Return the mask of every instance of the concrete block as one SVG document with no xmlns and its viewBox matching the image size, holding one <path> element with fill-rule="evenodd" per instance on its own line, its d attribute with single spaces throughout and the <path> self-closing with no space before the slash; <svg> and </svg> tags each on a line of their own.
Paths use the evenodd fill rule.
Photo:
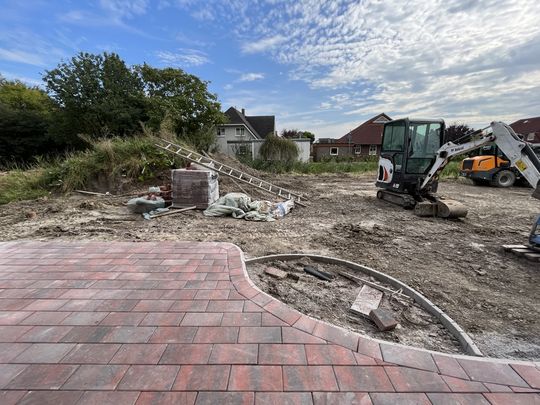
<svg viewBox="0 0 540 405">
<path fill-rule="evenodd" d="M 370 319 L 375 323 L 380 331 L 388 331 L 394 329 L 398 325 L 398 321 L 394 318 L 392 313 L 386 309 L 377 309 L 371 310 L 369 315 Z"/>
<path fill-rule="evenodd" d="M 282 270 L 273 267 L 269 267 L 265 269 L 265 273 L 275 278 L 279 279 L 283 279 L 287 277 L 288 273 Z"/>
<path fill-rule="evenodd" d="M 355 301 L 350 309 L 352 312 L 365 317 L 369 317 L 370 312 L 374 309 L 377 309 L 381 301 L 383 296 L 383 292 L 367 285 L 363 285 Z"/>
</svg>

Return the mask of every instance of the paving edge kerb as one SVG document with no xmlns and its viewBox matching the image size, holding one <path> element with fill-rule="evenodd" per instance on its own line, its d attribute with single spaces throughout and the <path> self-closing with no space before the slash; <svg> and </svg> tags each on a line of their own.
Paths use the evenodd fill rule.
<svg viewBox="0 0 540 405">
<path fill-rule="evenodd" d="M 319 262 L 343 265 L 355 271 L 358 271 L 369 275 L 380 281 L 387 283 L 398 289 L 401 289 L 403 293 L 410 297 L 426 311 L 437 318 L 443 325 L 459 342 L 464 351 L 468 354 L 474 356 L 483 357 L 482 353 L 465 331 L 450 317 L 446 313 L 417 291 L 406 284 L 388 275 L 368 267 L 349 261 L 333 257 L 309 254 L 276 254 L 248 259 L 244 259 L 245 264 L 261 263 L 276 260 L 293 260 L 305 257 Z M 395 343 L 377 339 L 362 335 L 364 337 L 382 343 L 391 344 Z M 439 353 L 424 349 L 414 348 L 420 350 L 424 350 L 428 352 Z M 246 275 L 250 282 L 249 276 L 246 271 Z"/>
</svg>

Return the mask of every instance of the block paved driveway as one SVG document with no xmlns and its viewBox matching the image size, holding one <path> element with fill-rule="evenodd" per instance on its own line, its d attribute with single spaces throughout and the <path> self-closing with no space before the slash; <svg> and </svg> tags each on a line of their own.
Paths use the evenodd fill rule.
<svg viewBox="0 0 540 405">
<path fill-rule="evenodd" d="M 540 404 L 540 372 L 537 363 L 511 364 L 494 360 L 485 361 L 427 352 L 375 341 L 302 315 L 255 288 L 245 274 L 242 252 L 232 244 L 165 242 L 153 243 L 56 242 L 0 242 L 0 404 L 138 404 L 372 404 Z"/>
</svg>

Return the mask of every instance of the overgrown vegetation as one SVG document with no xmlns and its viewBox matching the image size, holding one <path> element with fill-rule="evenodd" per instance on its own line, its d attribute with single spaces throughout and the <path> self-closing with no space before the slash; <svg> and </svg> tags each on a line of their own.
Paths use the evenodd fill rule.
<svg viewBox="0 0 540 405">
<path fill-rule="evenodd" d="M 269 134 L 261 146 L 259 153 L 262 159 L 267 162 L 279 162 L 280 164 L 289 165 L 297 160 L 299 152 L 299 148 L 294 141 L 274 135 Z"/>
</svg>

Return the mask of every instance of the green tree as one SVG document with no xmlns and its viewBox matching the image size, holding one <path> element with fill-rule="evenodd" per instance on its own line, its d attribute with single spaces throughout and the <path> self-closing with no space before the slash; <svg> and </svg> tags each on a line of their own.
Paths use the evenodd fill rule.
<svg viewBox="0 0 540 405">
<path fill-rule="evenodd" d="M 53 102 L 44 91 L 36 87 L 30 87 L 19 81 L 9 81 L 0 77 L 0 165 L 14 162 L 21 163 L 30 162 L 35 154 L 40 154 L 53 148 L 53 144 L 47 133 L 53 109 Z"/>
<path fill-rule="evenodd" d="M 179 137 L 191 142 L 200 149 L 208 149 L 215 139 L 208 134 L 214 134 L 214 126 L 225 122 L 225 116 L 221 111 L 221 107 L 216 95 L 209 92 L 207 87 L 208 83 L 193 75 L 187 73 L 180 69 L 172 68 L 156 68 L 145 64 L 135 67 L 144 86 L 144 90 L 148 98 L 149 107 L 148 111 L 149 119 L 148 125 L 153 128 L 157 128 L 165 118 L 170 119 L 175 132 Z"/>
<path fill-rule="evenodd" d="M 313 143 L 315 139 L 315 135 L 312 133 L 308 131 L 300 131 L 296 129 L 283 129 L 281 133 L 281 136 L 288 139 L 303 138 L 309 138 L 311 143 Z"/>
<path fill-rule="evenodd" d="M 46 72 L 43 79 L 50 94 L 58 108 L 59 114 L 55 115 L 53 132 L 55 136 L 72 145 L 78 143 L 77 134 L 84 134 L 91 137 L 118 136 L 132 135 L 140 129 L 139 122 L 146 121 L 146 102 L 142 83 L 135 70 L 127 67 L 124 61 L 115 53 L 105 53 L 98 55 L 86 53 L 80 53 L 68 62 L 62 62 L 54 69 Z"/>
<path fill-rule="evenodd" d="M 262 159 L 266 161 L 277 161 L 285 163 L 291 163 L 298 159 L 299 149 L 295 142 L 289 139 L 288 139 L 274 135 L 268 135 L 260 148 L 259 153 Z"/>
</svg>

